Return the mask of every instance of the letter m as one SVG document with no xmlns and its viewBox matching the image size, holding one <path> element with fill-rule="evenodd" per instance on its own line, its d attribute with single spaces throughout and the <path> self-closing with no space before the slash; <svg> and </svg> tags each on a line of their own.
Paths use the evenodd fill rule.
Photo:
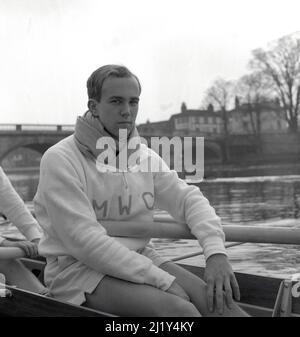
<svg viewBox="0 0 300 337">
<path fill-rule="evenodd" d="M 96 200 L 93 199 L 92 203 L 94 211 L 96 212 L 94 213 L 98 213 L 98 212 L 103 209 L 103 215 L 102 215 L 104 219 L 107 215 L 107 207 L 108 201 L 106 200 L 99 206 Z"/>
</svg>

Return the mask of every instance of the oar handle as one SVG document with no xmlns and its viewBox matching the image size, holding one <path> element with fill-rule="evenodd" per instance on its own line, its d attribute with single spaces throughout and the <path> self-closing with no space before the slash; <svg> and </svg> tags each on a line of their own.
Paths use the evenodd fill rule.
<svg viewBox="0 0 300 337">
<path fill-rule="evenodd" d="M 25 257 L 26 254 L 25 253 L 21 248 L 15 247 L 0 247 L 0 260 L 7 259 L 15 259 Z"/>
</svg>

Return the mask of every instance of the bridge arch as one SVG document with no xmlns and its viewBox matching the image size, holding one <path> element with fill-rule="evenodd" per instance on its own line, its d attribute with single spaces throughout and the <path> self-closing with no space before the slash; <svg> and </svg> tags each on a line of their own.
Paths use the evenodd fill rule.
<svg viewBox="0 0 300 337">
<path fill-rule="evenodd" d="M 206 163 L 221 163 L 223 160 L 222 148 L 221 147 L 217 142 L 208 141 L 204 141 L 204 158 Z"/>
<path fill-rule="evenodd" d="M 34 143 L 24 144 L 24 142 L 22 143 L 16 144 L 11 147 L 1 154 L 0 159 L 0 164 L 2 163 L 4 159 L 8 157 L 10 154 L 19 149 L 23 148 L 27 148 L 33 150 L 42 155 L 43 155 L 46 150 L 50 147 L 55 144 L 55 142 L 51 143 Z"/>
<path fill-rule="evenodd" d="M 42 154 L 50 147 L 59 141 L 73 133 L 73 130 L 67 131 L 52 131 L 54 130 L 48 131 L 31 130 L 29 131 L 15 131 L 0 131 L 0 163 L 2 163 L 3 159 L 7 157 L 10 153 L 20 148 L 28 148 L 38 152 L 38 153 Z"/>
</svg>

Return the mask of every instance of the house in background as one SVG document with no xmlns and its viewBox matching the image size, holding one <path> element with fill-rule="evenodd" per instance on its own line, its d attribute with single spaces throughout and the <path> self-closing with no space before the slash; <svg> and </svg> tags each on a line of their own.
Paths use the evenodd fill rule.
<svg viewBox="0 0 300 337">
<path fill-rule="evenodd" d="M 213 111 L 212 107 L 206 110 L 192 110 L 186 108 L 184 103 L 181 108 L 181 112 L 176 114 L 172 115 L 168 121 L 141 124 L 137 127 L 140 135 L 147 138 L 153 136 L 185 137 L 204 137 L 205 139 L 204 145 L 205 159 L 206 161 L 215 162 L 222 162 L 222 146 L 218 143 L 214 143 L 214 141 L 222 142 L 223 128 L 223 124 L 221 114 Z M 194 157 L 196 149 L 194 143 L 191 148 L 191 152 Z"/>
<path fill-rule="evenodd" d="M 187 110 L 177 114 L 172 115 L 170 119 L 173 131 L 173 136 L 204 136 L 221 135 L 223 132 L 223 123 L 221 115 L 217 112 L 205 110 Z"/>
<path fill-rule="evenodd" d="M 270 160 L 277 161 L 295 157 L 300 155 L 300 149 L 299 144 L 300 134 L 290 134 L 288 124 L 285 118 L 283 109 L 275 101 L 266 101 L 256 105 L 242 104 L 237 104 L 234 110 L 227 111 L 228 121 L 228 132 L 225 136 L 223 114 L 219 111 L 215 111 L 210 105 L 206 110 L 198 109 L 187 109 L 186 105 L 182 104 L 180 113 L 173 114 L 168 121 L 140 124 L 138 128 L 141 136 L 148 137 L 148 145 L 149 143 L 149 137 L 154 136 L 162 137 L 163 136 L 172 137 L 176 136 L 183 137 L 204 137 L 204 143 L 205 163 L 223 162 L 229 152 L 230 161 L 240 160 L 242 158 L 246 158 L 250 160 L 257 161 L 259 156 L 263 160 Z"/>
<path fill-rule="evenodd" d="M 137 127 L 138 131 L 140 135 L 145 137 L 150 136 L 159 136 L 157 137 L 166 136 L 172 136 L 172 134 L 173 130 L 172 130 L 170 121 L 168 121 L 150 122 L 149 119 L 146 123 L 140 124 Z"/>
<path fill-rule="evenodd" d="M 288 124 L 284 116 L 284 112 L 279 105 L 272 101 L 267 101 L 256 105 L 252 104 L 244 104 L 238 105 L 232 110 L 228 112 L 229 118 L 229 134 L 241 135 L 254 134 L 284 133 L 288 132 Z"/>
<path fill-rule="evenodd" d="M 180 113 L 173 114 L 168 121 L 151 122 L 147 121 L 146 123 L 138 125 L 138 129 L 141 135 L 150 136 L 205 136 L 217 137 L 224 134 L 224 122 L 220 111 L 214 111 L 211 105 L 206 110 L 194 109 L 187 109 L 185 104 L 183 104 Z M 288 132 L 288 124 L 284 116 L 284 112 L 280 106 L 275 102 L 271 101 L 267 101 L 256 105 L 244 104 L 238 105 L 232 110 L 228 111 L 228 116 L 229 120 L 228 127 L 228 131 L 229 135 L 245 135 L 261 133 L 263 134 L 276 133 L 284 133 Z"/>
<path fill-rule="evenodd" d="M 221 135 L 223 132 L 223 123 L 221 115 L 219 112 L 214 112 L 212 108 L 206 110 L 186 109 L 184 104 L 180 113 L 173 114 L 168 121 L 152 122 L 147 121 L 146 123 L 137 126 L 139 133 L 144 136 L 192 136 L 206 136 Z"/>
</svg>

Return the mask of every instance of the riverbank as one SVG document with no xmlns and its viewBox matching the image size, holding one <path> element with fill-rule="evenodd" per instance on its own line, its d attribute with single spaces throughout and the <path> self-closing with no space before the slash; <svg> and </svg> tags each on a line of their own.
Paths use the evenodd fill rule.
<svg viewBox="0 0 300 337">
<path fill-rule="evenodd" d="M 300 162 L 290 163 L 251 163 L 247 163 L 237 164 L 238 163 L 225 164 L 221 164 L 217 163 L 205 165 L 204 174 L 204 179 L 224 178 L 241 177 L 269 176 L 294 175 L 300 175 Z M 9 175 L 18 174 L 39 174 L 39 167 L 21 167 L 7 168 L 3 167 L 4 171 Z M 184 174 L 179 174 L 180 177 L 184 178 Z"/>
<path fill-rule="evenodd" d="M 232 177 L 244 177 L 267 176 L 295 175 L 300 175 L 300 162 L 298 163 L 279 163 L 251 164 L 247 163 L 236 165 L 238 164 L 217 164 L 205 165 L 204 176 L 205 179 L 221 178 Z"/>
</svg>

